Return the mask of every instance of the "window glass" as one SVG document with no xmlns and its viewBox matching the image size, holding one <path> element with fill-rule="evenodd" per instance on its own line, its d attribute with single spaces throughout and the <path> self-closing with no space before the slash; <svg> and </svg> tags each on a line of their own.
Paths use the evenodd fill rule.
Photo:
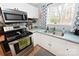
<svg viewBox="0 0 79 59">
<path fill-rule="evenodd" d="M 48 6 L 47 17 L 47 24 L 51 24 L 62 25 L 71 25 L 72 21 L 74 18 L 73 19 L 74 16 L 75 4 L 71 3 L 65 3 L 67 4 L 63 3 L 55 3 L 57 4 L 52 4 Z"/>
</svg>

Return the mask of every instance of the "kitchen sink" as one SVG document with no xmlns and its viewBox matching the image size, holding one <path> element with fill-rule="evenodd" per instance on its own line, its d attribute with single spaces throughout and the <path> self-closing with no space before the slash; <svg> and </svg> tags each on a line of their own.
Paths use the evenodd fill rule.
<svg viewBox="0 0 79 59">
<path fill-rule="evenodd" d="M 51 35 L 62 36 L 64 36 L 64 33 L 61 31 L 51 31 L 53 32 L 49 31 L 44 31 L 44 33 Z"/>
<path fill-rule="evenodd" d="M 62 31 L 58 30 L 53 31 L 51 28 L 51 30 L 41 29 L 35 29 L 32 31 L 36 32 L 45 33 L 43 34 L 51 35 L 62 36 L 64 36 L 64 33 Z"/>
</svg>

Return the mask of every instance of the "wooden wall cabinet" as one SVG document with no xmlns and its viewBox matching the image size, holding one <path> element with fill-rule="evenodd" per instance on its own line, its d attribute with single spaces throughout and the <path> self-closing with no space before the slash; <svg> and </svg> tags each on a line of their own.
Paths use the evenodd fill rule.
<svg viewBox="0 0 79 59">
<path fill-rule="evenodd" d="M 0 56 L 4 56 L 4 54 L 5 56 L 4 51 L 1 43 L 0 46 Z"/>
<path fill-rule="evenodd" d="M 4 35 L 0 35 L 0 42 L 1 42 L 5 40 L 5 36 Z"/>
</svg>

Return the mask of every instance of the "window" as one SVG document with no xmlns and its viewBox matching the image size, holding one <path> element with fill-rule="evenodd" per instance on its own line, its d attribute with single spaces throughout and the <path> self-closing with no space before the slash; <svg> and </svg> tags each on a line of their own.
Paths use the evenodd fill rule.
<svg viewBox="0 0 79 59">
<path fill-rule="evenodd" d="M 73 18 L 74 20 L 73 16 L 74 18 L 75 5 L 76 4 L 70 3 L 65 3 L 67 4 L 63 3 L 55 3 L 57 4 L 52 4 L 48 6 L 47 17 L 47 24 L 51 24 L 62 25 L 71 25 L 72 23 Z"/>
</svg>

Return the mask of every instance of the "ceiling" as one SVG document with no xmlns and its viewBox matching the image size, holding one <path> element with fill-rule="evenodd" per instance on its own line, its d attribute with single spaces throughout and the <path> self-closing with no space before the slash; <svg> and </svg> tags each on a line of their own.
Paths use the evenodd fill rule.
<svg viewBox="0 0 79 59">
<path fill-rule="evenodd" d="M 49 5 L 48 6 L 52 5 L 53 6 L 58 6 L 62 4 L 65 4 L 63 3 L 27 3 L 35 7 L 39 8 L 45 4 Z"/>
<path fill-rule="evenodd" d="M 46 4 L 49 5 L 47 4 L 52 4 L 50 3 L 27 3 L 33 6 L 38 8 Z"/>
<path fill-rule="evenodd" d="M 43 3 L 27 3 L 35 7 L 39 8 Z"/>
<path fill-rule="evenodd" d="M 38 8 L 45 4 L 50 5 L 52 4 L 52 6 L 57 6 L 65 3 L 27 3 L 33 6 Z"/>
</svg>

